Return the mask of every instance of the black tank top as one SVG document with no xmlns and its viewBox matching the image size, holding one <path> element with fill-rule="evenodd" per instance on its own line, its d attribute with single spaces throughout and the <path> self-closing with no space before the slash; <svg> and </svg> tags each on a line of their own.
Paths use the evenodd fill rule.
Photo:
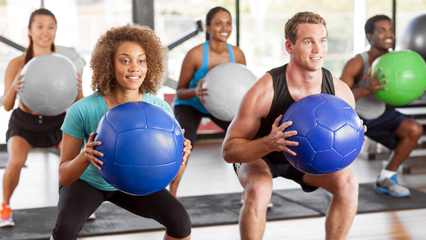
<svg viewBox="0 0 426 240">
<path fill-rule="evenodd" d="M 261 119 L 261 124 L 259 130 L 253 139 L 255 139 L 263 137 L 267 135 L 271 132 L 271 128 L 275 120 L 279 115 L 284 114 L 290 105 L 295 102 L 290 93 L 288 88 L 286 76 L 287 63 L 283 66 L 279 67 L 273 69 L 267 72 L 273 77 L 274 95 L 272 105 L 269 113 L 266 117 Z M 335 95 L 335 90 L 334 86 L 333 77 L 331 73 L 326 69 L 322 68 L 323 77 L 322 80 L 322 89 L 321 93 L 325 93 Z M 267 156 L 271 161 L 279 163 L 288 163 L 282 152 L 276 152 L 276 151 L 268 154 Z"/>
</svg>

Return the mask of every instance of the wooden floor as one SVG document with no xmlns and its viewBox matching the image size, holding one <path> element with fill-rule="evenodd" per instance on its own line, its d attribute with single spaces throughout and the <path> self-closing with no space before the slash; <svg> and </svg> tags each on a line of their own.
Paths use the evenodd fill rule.
<svg viewBox="0 0 426 240">
<path fill-rule="evenodd" d="M 231 165 L 226 163 L 221 157 L 221 143 L 203 143 L 197 142 L 189 161 L 188 166 L 178 191 L 178 196 L 187 196 L 236 192 L 242 191 Z M 58 187 L 58 170 L 59 159 L 54 153 L 36 151 L 30 153 L 27 163 L 27 167 L 22 170 L 20 183 L 12 198 L 11 204 L 13 209 L 36 208 L 56 205 L 58 197 L 57 191 Z M 347 239 L 426 239 L 426 209 L 385 212 L 363 214 L 357 214 Z M 263 239 L 267 240 L 286 239 L 324 239 L 324 217 L 292 220 L 276 221 L 267 222 L 265 234 Z M 235 240 L 239 239 L 238 224 L 207 227 L 198 227 L 192 229 L 192 239 L 201 240 L 211 240 L 216 239 Z M 400 174 L 398 178 L 401 184 L 426 191 L 426 156 L 407 160 L 407 164 L 411 166 L 411 174 Z M 350 167 L 356 174 L 360 183 L 373 182 L 382 166 L 382 160 L 369 161 L 359 157 Z M 151 232 L 80 238 L 88 240 L 127 240 L 142 239 L 147 240 L 162 239 L 164 232 L 160 231 Z M 274 179 L 274 189 L 283 189 L 298 188 L 299 186 L 291 181 L 283 179 Z M 0 168 L 0 175 L 3 175 L 4 170 Z"/>
</svg>

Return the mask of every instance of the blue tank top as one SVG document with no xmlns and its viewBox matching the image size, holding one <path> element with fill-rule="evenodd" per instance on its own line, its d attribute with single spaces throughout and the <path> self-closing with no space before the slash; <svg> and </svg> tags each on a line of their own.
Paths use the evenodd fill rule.
<svg viewBox="0 0 426 240">
<path fill-rule="evenodd" d="M 188 88 L 195 88 L 200 80 L 205 77 L 208 71 L 208 65 L 209 45 L 209 41 L 204 42 L 203 51 L 203 55 L 202 64 L 199 70 L 195 72 L 193 77 L 191 80 Z M 205 108 L 197 96 L 190 99 L 184 100 L 180 100 L 175 97 L 174 101 L 174 105 L 187 105 L 191 106 L 195 108 L 199 111 L 203 113 L 209 113 Z M 229 55 L 229 62 L 235 62 L 231 45 L 227 44 L 228 51 Z"/>
</svg>

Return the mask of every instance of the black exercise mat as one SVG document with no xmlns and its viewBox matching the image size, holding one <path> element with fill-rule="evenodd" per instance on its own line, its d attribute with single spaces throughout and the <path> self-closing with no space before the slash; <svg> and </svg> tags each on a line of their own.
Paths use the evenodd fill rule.
<svg viewBox="0 0 426 240">
<path fill-rule="evenodd" d="M 323 189 L 319 189 L 312 193 L 305 193 L 300 189 L 291 189 L 289 190 L 277 190 L 273 192 L 271 201 L 274 205 L 267 213 L 267 220 L 277 220 L 325 216 L 332 195 Z M 231 193 L 229 194 L 208 195 L 189 197 L 183 197 L 179 198 L 189 213 L 194 227 L 237 223 L 241 206 L 240 201 L 241 193 Z M 126 211 L 110 203 L 103 203 L 96 212 L 96 220 L 88 221 L 80 233 L 79 237 L 158 230 L 165 228 L 153 220 L 142 218 Z M 56 220 L 56 207 L 26 209 L 13 211 L 14 219 L 16 226 L 12 228 L 0 228 L 0 239 L 5 240 L 28 239 L 49 239 Z M 360 184 L 360 191 L 358 212 L 360 213 L 421 208 L 426 208 L 426 193 L 411 188 L 411 196 L 406 198 L 396 198 L 385 195 L 380 195 L 373 192 L 373 183 Z"/>
<path fill-rule="evenodd" d="M 359 199 L 357 213 L 367 213 L 384 211 L 405 210 L 409 209 L 426 208 L 426 193 L 416 189 L 410 188 L 411 195 L 409 197 L 399 198 L 390 196 L 386 194 L 378 194 L 373 191 L 374 183 L 365 183 L 359 185 Z M 321 213 L 325 215 L 332 197 L 332 194 L 321 188 L 311 193 L 309 193 L 307 197 L 306 194 L 301 194 L 299 189 L 281 190 L 274 191 L 274 194 L 279 196 L 288 201 L 295 202 L 313 210 Z"/>
</svg>

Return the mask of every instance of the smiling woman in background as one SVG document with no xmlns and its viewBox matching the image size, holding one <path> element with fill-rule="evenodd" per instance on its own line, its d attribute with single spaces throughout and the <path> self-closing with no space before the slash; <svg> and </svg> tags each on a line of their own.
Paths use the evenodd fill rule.
<svg viewBox="0 0 426 240">
<path fill-rule="evenodd" d="M 35 57 L 54 53 L 56 49 L 54 42 L 56 36 L 57 26 L 57 22 L 53 13 L 46 9 L 42 8 L 36 10 L 31 14 L 28 27 L 28 35 L 30 44 L 25 51 L 25 53 L 10 61 L 5 74 L 5 83 L 4 96 L 2 104 L 6 111 L 13 110 L 9 122 L 6 138 L 9 160 L 3 176 L 3 199 L 2 208 L 0 212 L 0 227 L 5 227 L 14 226 L 15 224 L 12 218 L 12 211 L 10 207 L 10 199 L 19 182 L 21 170 L 25 163 L 29 152 L 31 148 L 40 148 L 53 147 L 61 150 L 62 131 L 60 129 L 65 116 L 65 112 L 56 116 L 43 116 L 33 111 L 29 108 L 20 100 L 18 102 L 18 108 L 15 108 L 15 102 L 18 94 L 23 88 L 22 84 L 23 82 L 21 71 L 25 64 Z M 79 89 L 76 101 L 83 98 L 81 83 L 81 76 L 78 74 L 78 81 Z"/>
<path fill-rule="evenodd" d="M 215 7 L 208 12 L 206 18 L 206 42 L 191 49 L 187 54 L 182 64 L 177 90 L 176 97 L 174 101 L 174 110 L 176 118 L 182 127 L 186 130 L 185 137 L 190 140 L 193 146 L 195 144 L 196 134 L 199 125 L 203 117 L 208 117 L 226 132 L 230 122 L 220 120 L 211 115 L 204 107 L 205 100 L 204 96 L 208 95 L 208 89 L 202 87 L 202 83 L 207 72 L 214 67 L 223 63 L 234 62 L 246 65 L 246 60 L 243 51 L 239 48 L 226 43 L 232 32 L 232 19 L 228 10 L 222 7 Z M 186 166 L 182 166 L 176 178 L 170 185 L 170 192 L 176 196 L 177 189 L 182 175 Z"/>
</svg>

